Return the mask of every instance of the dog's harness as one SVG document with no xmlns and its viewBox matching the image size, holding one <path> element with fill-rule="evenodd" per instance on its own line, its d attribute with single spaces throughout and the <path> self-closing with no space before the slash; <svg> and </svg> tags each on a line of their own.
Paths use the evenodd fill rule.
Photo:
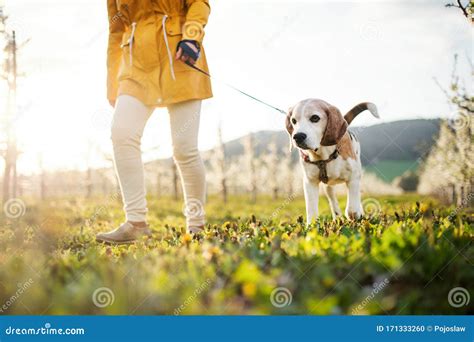
<svg viewBox="0 0 474 342">
<path fill-rule="evenodd" d="M 336 148 L 333 153 L 329 156 L 329 158 L 325 160 L 311 161 L 308 155 L 304 154 L 300 149 L 300 155 L 304 162 L 312 164 L 317 166 L 319 170 L 319 180 L 325 184 L 328 184 L 329 178 L 327 174 L 327 167 L 326 167 L 328 163 L 338 158 L 339 154 L 339 151 L 337 145 Z"/>
</svg>

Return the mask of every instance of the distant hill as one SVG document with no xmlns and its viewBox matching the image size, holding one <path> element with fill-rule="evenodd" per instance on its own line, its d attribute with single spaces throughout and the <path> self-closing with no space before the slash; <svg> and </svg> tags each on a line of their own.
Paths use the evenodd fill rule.
<svg viewBox="0 0 474 342">
<path fill-rule="evenodd" d="M 388 182 L 408 170 L 415 170 L 420 164 L 416 162 L 428 153 L 436 140 L 440 125 L 440 119 L 418 119 L 399 121 L 379 124 L 367 127 L 353 127 L 349 129 L 358 136 L 362 147 L 362 162 L 367 171 L 376 173 L 382 179 Z M 289 153 L 289 141 L 286 131 L 260 131 L 253 134 L 255 145 L 255 153 L 257 157 L 266 152 L 269 142 L 275 141 L 280 154 Z M 230 160 L 234 160 L 244 153 L 244 144 L 245 136 L 225 143 L 226 157 Z M 202 153 L 205 158 L 211 156 L 215 151 L 210 150 Z M 295 163 L 298 157 L 296 152 L 292 152 Z"/>
<path fill-rule="evenodd" d="M 440 125 L 440 120 L 436 119 L 432 120 L 426 120 L 419 119 L 415 120 L 406 120 L 380 124 L 364 128 L 355 127 L 353 130 L 357 133 L 361 141 L 362 153 L 362 161 L 364 165 L 370 165 L 382 160 L 415 160 L 426 155 L 430 150 L 436 140 Z"/>
<path fill-rule="evenodd" d="M 439 130 L 440 120 L 436 119 L 428 120 L 418 119 L 416 120 L 406 120 L 379 124 L 367 127 L 351 127 L 350 130 L 355 133 L 361 142 L 363 154 L 363 162 L 365 165 L 377 162 L 379 160 L 410 160 L 417 159 L 431 149 Z M 255 141 L 255 150 L 257 156 L 265 152 L 270 141 L 274 140 L 282 153 L 288 151 L 289 141 L 286 131 L 261 131 L 253 134 Z M 243 143 L 245 136 L 231 141 L 225 143 L 226 155 L 232 158 L 243 153 Z"/>
</svg>

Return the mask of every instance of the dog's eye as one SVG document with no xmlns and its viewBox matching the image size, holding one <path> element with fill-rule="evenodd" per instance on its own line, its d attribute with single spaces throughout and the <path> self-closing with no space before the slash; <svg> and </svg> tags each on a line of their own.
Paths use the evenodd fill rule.
<svg viewBox="0 0 474 342">
<path fill-rule="evenodd" d="M 295 125 L 297 122 L 298 121 L 294 118 L 292 118 L 292 123 Z"/>
<path fill-rule="evenodd" d="M 317 115 L 313 115 L 310 117 L 310 121 L 314 123 L 318 122 L 320 119 L 321 118 Z"/>
</svg>

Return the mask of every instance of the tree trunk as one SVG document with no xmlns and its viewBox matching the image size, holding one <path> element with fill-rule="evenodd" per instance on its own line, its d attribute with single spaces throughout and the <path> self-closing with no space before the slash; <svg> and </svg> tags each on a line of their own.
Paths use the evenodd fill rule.
<svg viewBox="0 0 474 342">
<path fill-rule="evenodd" d="M 91 198 L 92 196 L 93 189 L 92 184 L 92 169 L 89 167 L 87 171 L 87 175 L 86 180 L 87 183 L 86 188 L 87 189 L 86 194 L 86 198 Z"/>
<path fill-rule="evenodd" d="M 46 198 L 46 182 L 45 175 L 44 171 L 43 171 L 40 176 L 40 196 L 41 200 L 45 200 Z"/>
<path fill-rule="evenodd" d="M 223 202 L 226 203 L 227 203 L 228 197 L 228 193 L 226 181 L 225 176 L 222 179 L 221 185 L 222 187 L 222 194 Z"/>
</svg>

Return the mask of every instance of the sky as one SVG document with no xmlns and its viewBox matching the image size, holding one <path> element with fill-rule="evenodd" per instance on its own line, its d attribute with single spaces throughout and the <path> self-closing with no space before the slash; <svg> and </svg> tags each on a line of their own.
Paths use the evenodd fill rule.
<svg viewBox="0 0 474 342">
<path fill-rule="evenodd" d="M 455 53 L 459 55 L 458 69 L 467 87 L 472 90 L 470 74 L 473 56 L 472 27 L 457 9 L 444 7 L 445 1 L 385 1 L 211 0 L 212 11 L 204 43 L 211 72 L 216 79 L 213 83 L 214 98 L 204 102 L 201 118 L 200 147 L 203 151 L 216 145 L 218 125 L 222 126 L 224 140 L 228 141 L 252 132 L 284 129 L 284 116 L 248 99 L 226 87 L 223 83 L 229 83 L 284 110 L 305 98 L 321 98 L 337 106 L 343 113 L 362 100 L 376 103 L 382 118 L 378 121 L 366 113 L 357 118 L 355 125 L 368 125 L 404 119 L 447 117 L 453 113 L 435 80 L 448 87 Z M 20 51 L 19 68 L 26 75 L 19 80 L 18 97 L 18 117 L 15 122 L 19 146 L 23 152 L 18 163 L 19 173 L 37 172 L 40 158 L 45 169 L 85 169 L 88 165 L 99 166 L 110 165 L 111 154 L 110 127 L 113 111 L 106 101 L 106 72 L 107 18 L 105 0 L 1 0 L 9 17 L 8 28 L 17 30 L 19 43 L 28 41 Z M 168 115 L 165 109 L 157 109 L 148 123 L 142 142 L 145 160 L 171 156 L 171 150 Z M 5 106 L 5 87 L 0 87 L 0 114 Z"/>
</svg>

